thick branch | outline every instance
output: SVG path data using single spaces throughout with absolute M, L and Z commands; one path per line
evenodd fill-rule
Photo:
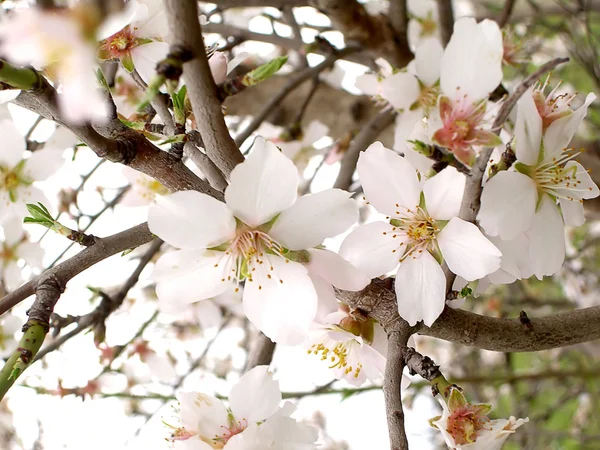
M 450 40 L 453 32 L 454 22 L 454 14 L 452 4 L 452 0 L 437 0 L 438 15 L 440 23 L 441 38 L 444 46 L 446 46 Z
M 198 6 L 196 0 L 166 0 L 165 4 L 174 46 L 191 51 L 193 59 L 183 64 L 183 72 L 198 129 L 202 137 L 207 155 L 224 174 L 228 178 L 231 171 L 236 165 L 244 160 L 243 156 L 230 135 L 223 116 L 216 86 L 210 70 L 198 17 Z
M 276 346 L 277 345 L 262 333 L 261 332 L 255 341 L 250 353 L 245 369 L 246 372 L 259 365 L 270 365 L 271 363 Z
M 600 306 L 588 308 L 537 318 L 531 318 L 526 324 L 520 319 L 510 319 L 489 317 L 458 309 L 446 308 L 431 328 L 423 325 L 417 326 L 417 333 L 464 345 L 472 346 L 482 349 L 501 352 L 526 352 L 552 349 L 600 339 Z M 387 329 L 405 323 L 398 314 L 396 300 L 392 280 L 383 280 L 375 279 L 363 291 L 353 292 L 337 290 L 338 299 L 354 308 L 359 308 L 378 321 Z
M 407 343 L 410 334 L 399 331 L 393 331 L 388 334 L 388 353 L 386 362 L 384 383 L 383 388 L 391 450 L 409 450 L 404 423 L 404 415 L 401 396 L 401 392 L 402 374 L 404 366 L 403 350 Z
M 393 123 L 395 116 L 395 111 L 387 109 L 380 112 L 369 121 L 360 131 L 354 139 L 352 144 L 342 159 L 339 173 L 333 187 L 348 190 L 352 182 L 352 177 L 361 152 L 365 150 L 370 144 L 374 142 L 378 135 L 389 126 Z

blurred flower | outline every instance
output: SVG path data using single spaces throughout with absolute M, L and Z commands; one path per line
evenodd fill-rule
M 1 223 L 4 234 L 4 240 L 0 245 L 0 271 L 2 275 L 2 281 L 6 289 L 10 291 L 15 289 L 21 285 L 23 281 L 22 270 L 17 263 L 23 261 L 32 268 L 41 269 L 44 252 L 39 243 L 27 242 L 27 237 L 22 225 L 22 219 L 12 216 Z
M 153 202 L 157 194 L 158 195 L 167 195 L 170 191 L 158 181 L 151 177 L 124 165 L 121 171 L 130 183 L 130 188 L 125 194 L 120 204 L 126 206 L 132 207 L 141 206 L 145 206 Z
M 17 348 L 18 341 L 15 338 L 15 334 L 20 330 L 23 323 L 20 319 L 13 315 L 5 312 L 0 318 L 0 359 L 7 359 Z

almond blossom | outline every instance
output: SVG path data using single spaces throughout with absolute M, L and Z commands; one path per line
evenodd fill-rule
M 126 206 L 134 207 L 147 205 L 154 201 L 156 195 L 165 195 L 169 193 L 169 190 L 158 181 L 151 177 L 133 169 L 125 165 L 121 171 L 130 184 L 130 188 L 125 194 L 120 204 Z
M 422 40 L 433 38 L 440 40 L 440 30 L 437 4 L 435 0 L 410 0 L 406 3 L 410 14 L 410 19 L 408 25 L 408 39 L 410 47 L 414 50 L 418 47 Z
M 54 174 L 63 165 L 62 150 L 48 148 L 36 151 L 28 158 L 24 158 L 26 147 L 25 139 L 20 134 L 11 120 L 2 120 L 0 124 L 0 133 L 3 138 L 4 149 L 0 154 L 0 218 L 5 218 L 11 214 L 23 217 L 27 214 L 26 203 L 35 203 L 40 202 L 48 206 L 48 200 L 42 191 L 35 185 L 35 181 L 42 181 Z
M 567 147 L 587 112 L 587 108 L 597 97 L 592 93 L 588 94 L 584 104 L 573 112 L 564 97 L 543 96 L 543 87 L 526 92 L 519 102 L 517 108 L 517 120 L 515 130 L 515 150 L 517 161 L 510 170 L 498 173 L 485 184 L 478 219 L 487 234 L 511 241 L 524 231 L 531 240 L 533 271 L 539 277 L 553 274 L 561 268 L 565 255 L 564 224 L 577 226 L 584 223 L 582 200 L 597 197 L 600 191 L 581 164 L 573 160 L 578 153 Z
M 32 242 L 28 242 L 27 236 L 22 225 L 22 218 L 14 216 L 12 216 L 2 222 L 2 228 L 4 236 L 4 240 L 0 243 L 0 270 L 2 277 L 3 286 L 9 291 L 15 289 L 21 285 L 23 281 L 22 270 L 19 266 L 19 262 L 24 261 L 30 268 L 37 269 L 41 269 L 44 252 L 40 245 Z
M 311 271 L 337 287 L 350 290 L 361 290 L 369 281 L 334 252 L 312 249 L 328 238 L 346 231 L 357 220 L 357 205 L 348 192 L 332 189 L 297 199 L 298 173 L 294 164 L 279 151 L 275 145 L 257 137 L 249 157 L 230 173 L 231 182 L 225 193 L 225 203 L 195 191 L 182 191 L 156 199 L 156 204 L 149 208 L 148 221 L 150 230 L 171 245 L 180 249 L 163 255 L 156 264 L 153 278 L 158 282 L 157 295 L 161 300 L 177 302 L 194 302 L 221 294 L 232 284 L 239 289 L 240 282 L 245 282 L 243 297 L 244 310 L 249 320 L 274 341 L 291 345 L 300 343 L 305 337 L 317 311 L 317 293 L 311 279 Z
M 316 153 L 314 146 L 315 143 L 328 134 L 329 128 L 320 121 L 314 120 L 302 131 L 300 138 L 292 141 L 277 141 L 275 142 L 285 156 L 292 160 L 296 166 L 301 177 L 311 159 Z
M 96 64 L 94 43 L 87 38 L 86 19 L 92 20 L 88 15 L 92 13 L 81 6 L 79 10 L 42 10 L 38 8 L 17 9 L 11 14 L 10 18 L 0 24 L 0 50 L 5 58 L 17 64 L 33 66 L 37 69 L 45 69 L 50 78 L 59 82 L 61 94 L 58 99 L 62 115 L 69 122 L 78 123 L 93 119 L 100 120 L 107 117 L 107 105 L 97 83 L 95 74 Z
M 443 415 L 430 420 L 431 425 L 440 431 L 448 448 L 460 450 L 500 450 L 505 441 L 518 428 L 529 421 L 529 418 L 517 419 L 512 416 L 508 419 L 502 419 L 490 420 L 487 415 L 493 408 L 488 404 L 469 404 L 463 394 L 456 387 L 452 387 L 447 401 L 440 400 L 443 410 Z
M 377 142 L 361 154 L 357 166 L 358 174 L 368 201 L 380 212 L 388 216 L 389 222 L 375 222 L 356 228 L 344 241 L 340 250 L 342 256 L 370 277 L 381 276 L 399 266 L 396 275 L 395 288 L 400 316 L 413 325 L 422 320 L 429 326 L 437 319 L 445 305 L 446 281 L 441 265 L 444 261 L 451 271 L 469 281 L 477 280 L 497 270 L 500 266 L 501 253 L 481 232 L 476 226 L 457 217 L 460 207 L 465 180 L 463 175 L 449 167 L 421 184 L 413 167 L 402 157 Z
M 100 59 L 119 59 L 126 70 L 131 72 L 135 69 L 147 83 L 154 76 L 156 63 L 166 57 L 169 50 L 169 45 L 163 41 L 169 31 L 162 0 L 131 0 L 127 4 L 123 12 L 109 17 L 99 30 L 97 37 L 101 40 L 99 54 Z
M 209 450 L 213 449 L 236 450 L 261 450 L 271 448 L 287 450 L 316 448 L 317 430 L 310 426 L 298 423 L 288 416 L 293 412 L 293 405 L 287 403 L 280 407 L 282 397 L 278 382 L 274 380 L 267 366 L 257 366 L 243 375 L 232 389 L 228 398 L 229 408 L 220 400 L 212 396 L 193 392 L 180 392 L 176 395 L 180 403 L 180 413 L 181 427 L 176 428 L 170 440 L 174 443 L 175 450 Z
M 216 51 L 209 57 L 209 66 L 215 82 L 217 84 L 221 84 L 226 81 L 228 74 L 232 71 L 240 64 L 249 57 L 249 54 L 245 52 L 241 52 L 228 62 L 225 53 Z
M 502 81 L 502 66 L 503 50 L 502 35 L 496 22 L 486 19 L 479 23 L 472 18 L 461 18 L 455 22 L 453 34 L 442 56 L 440 84 L 442 95 L 439 99 L 439 113 L 442 125 L 433 135 L 433 140 L 454 153 L 457 158 L 467 166 L 472 165 L 476 156 L 474 146 L 495 146 L 501 143 L 499 137 L 491 131 L 483 128 L 488 96 Z
M 14 335 L 20 330 L 24 322 L 12 314 L 5 313 L 0 318 L 0 359 L 7 359 L 15 350 L 17 348 L 18 342 Z

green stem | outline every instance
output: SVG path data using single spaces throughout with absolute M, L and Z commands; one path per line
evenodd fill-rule
M 0 59 L 0 82 L 7 84 L 11 89 L 32 90 L 39 88 L 41 85 L 42 77 L 38 72 L 31 68 L 16 67 L 4 60 Z
M 452 385 L 442 374 L 430 381 L 431 385 L 435 387 L 445 400 L 448 400 L 451 391 L 449 389 Z
M 39 350 L 44 340 L 47 330 L 47 326 L 39 321 L 33 320 L 29 320 L 25 326 L 27 328 L 22 337 L 18 347 L 12 354 L 0 371 L 0 401 L 16 380 L 31 363 Z

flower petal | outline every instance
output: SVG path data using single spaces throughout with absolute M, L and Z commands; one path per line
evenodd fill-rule
M 317 294 L 305 267 L 298 263 L 282 259 L 268 254 L 266 258 L 273 270 L 269 271 L 268 264 L 259 265 L 253 276 L 253 281 L 246 283 L 243 296 L 244 310 L 249 320 L 268 337 L 275 342 L 287 345 L 296 345 L 302 342 L 306 337 L 317 310 Z
M 401 241 L 396 238 L 392 238 L 393 234 L 392 225 L 384 222 L 376 222 L 360 226 L 350 233 L 343 242 L 339 252 L 340 256 L 364 273 L 367 277 L 372 278 L 385 274 L 395 268 L 398 264 L 403 252 L 400 248 Z
M 234 168 L 230 176 L 230 184 L 225 193 L 226 203 L 238 218 L 250 226 L 257 226 L 269 221 L 276 215 L 291 206 L 296 200 L 299 176 L 297 170 L 292 161 L 285 157 L 274 144 L 258 137 L 255 141 L 249 156 L 245 161 Z
M 532 220 L 531 227 L 527 233 L 530 241 L 530 258 L 534 274 L 539 280 L 545 276 L 549 276 L 553 275 L 561 269 L 565 256 L 565 248 L 564 225 L 557 206 L 554 202 L 548 195 L 544 195 L 540 205 Z
M 400 264 L 396 277 L 395 287 L 399 315 L 412 326 L 422 320 L 427 326 L 431 326 L 444 309 L 445 303 L 445 292 L 446 280 L 441 266 L 427 251 L 415 258 L 410 257 Z
M 514 239 L 518 234 L 528 229 L 533 218 L 537 201 L 537 190 L 535 182 L 530 178 L 520 173 L 511 171 L 501 171 L 485 184 L 481 198 L 481 208 L 476 218 L 489 236 L 498 236 L 506 240 Z
M 395 108 L 401 110 L 406 110 L 418 99 L 420 92 L 419 84 L 417 79 L 413 74 L 406 72 L 397 72 L 397 73 L 387 78 L 381 82 L 381 96 L 391 104 Z
M 356 79 L 355 86 L 365 94 L 369 96 L 374 96 L 378 93 L 378 89 L 379 83 L 377 76 L 373 74 L 365 74 L 357 77 Z
M 441 61 L 443 54 L 443 49 L 438 39 L 432 38 L 428 38 L 422 40 L 417 47 L 415 53 L 415 60 L 417 77 L 427 86 L 431 86 L 440 79 Z
M 448 167 L 429 179 L 424 183 L 423 190 L 427 210 L 431 217 L 437 220 L 448 220 L 459 215 L 466 179 L 465 174 L 462 174 L 452 167 Z
M 350 193 L 337 189 L 330 189 L 321 192 L 301 197 L 295 204 L 280 214 L 269 231 L 269 235 L 290 250 L 309 249 L 322 243 L 326 238 L 336 236 L 342 233 L 352 226 L 358 220 L 358 208 L 356 202 L 350 197 Z
M 469 281 L 480 279 L 500 268 L 501 254 L 497 247 L 488 240 L 474 224 L 465 221 L 457 217 L 453 217 L 438 235 L 437 241 L 445 261 L 452 272 Z
M 157 63 L 165 58 L 169 51 L 169 46 L 166 42 L 154 41 L 136 47 L 131 50 L 131 54 L 135 68 L 145 82 L 149 83 L 156 74 L 156 67 Z
M 585 222 L 584 210 L 582 202 L 579 200 L 572 200 L 561 198 L 559 201 L 561 208 L 563 219 L 566 225 L 575 226 L 582 226 Z
M 391 150 L 387 149 L 379 142 L 375 142 L 364 152 L 360 155 L 357 165 L 357 171 L 368 201 L 380 212 L 394 217 L 399 208 L 412 209 L 418 207 L 421 191 L 416 171 L 409 162 Z
M 225 204 L 207 195 L 194 191 L 181 191 L 165 196 L 157 196 L 155 204 L 151 205 L 148 211 L 148 224 L 150 231 L 171 245 L 178 248 L 199 249 L 212 247 L 222 243 L 234 237 L 236 226 L 235 218 Z
M 515 145 L 514 147 L 516 156 L 519 161 L 527 165 L 533 165 L 537 164 L 542 140 L 542 121 L 532 96 L 532 87 L 520 99 L 517 106 L 517 116 L 515 128 Z
M 46 179 L 58 171 L 64 162 L 63 156 L 64 150 L 48 149 L 44 149 L 35 152 L 26 160 L 24 172 L 30 180 L 41 181 Z
M 544 143 L 544 161 L 558 156 L 569 144 L 586 115 L 589 106 L 596 98 L 595 93 L 589 93 L 583 105 L 571 114 L 556 120 L 549 125 L 544 135 L 543 141 Z
M 0 166 L 1 166 L 11 169 L 15 167 L 23 158 L 23 154 L 25 150 L 25 139 L 18 131 L 12 120 L 2 120 L 0 123 L 0 133 L 2 136 L 2 141 L 3 147 L 0 153 Z
M 228 400 L 232 411 L 236 420 L 246 419 L 248 423 L 263 422 L 276 412 L 282 399 L 279 383 L 273 379 L 273 375 L 268 370 L 268 366 L 267 365 L 257 366 L 244 374 L 231 390 Z
M 310 260 L 307 266 L 309 273 L 316 275 L 323 278 L 328 282 L 337 288 L 352 291 L 359 291 L 369 284 L 370 279 L 350 263 L 337 254 L 331 251 L 323 249 L 309 249 Z
M 567 186 L 555 189 L 560 196 L 577 199 L 588 199 L 598 197 L 600 191 L 595 183 L 590 176 L 587 170 L 577 161 L 569 161 L 565 166 L 566 171 L 575 169 L 575 173 L 568 174 L 570 178 L 564 180 L 560 180 L 559 183 L 564 186 L 567 180 Z
M 193 392 L 178 392 L 176 396 L 180 404 L 180 415 L 182 426 L 188 431 L 210 439 L 223 433 L 223 427 L 228 427 L 228 413 L 226 408 L 222 401 L 212 396 Z
M 229 283 L 222 281 L 224 277 L 223 273 L 225 269 L 219 262 L 223 256 L 223 252 L 206 251 L 202 250 L 179 250 L 167 253 L 160 257 L 155 266 L 152 277 L 158 283 L 156 289 L 157 296 L 163 301 L 178 303 L 191 303 L 213 297 L 222 293 L 228 288 Z

